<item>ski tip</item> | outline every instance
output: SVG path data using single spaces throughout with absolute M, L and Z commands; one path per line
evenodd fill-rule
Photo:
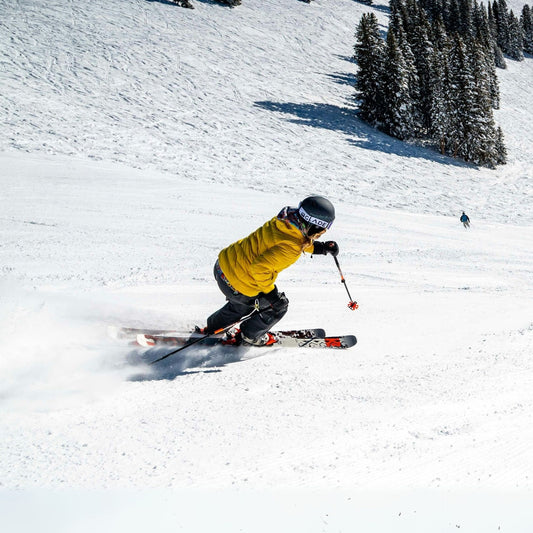
M 348 335 L 344 337 L 344 341 L 346 345 L 347 349 L 348 348 L 355 346 L 357 344 L 357 340 L 356 336 L 352 335 Z
M 324 337 L 325 347 L 330 348 L 341 348 L 343 349 L 353 347 L 357 342 L 357 338 L 353 335 L 345 335 L 341 336 L 333 337 Z

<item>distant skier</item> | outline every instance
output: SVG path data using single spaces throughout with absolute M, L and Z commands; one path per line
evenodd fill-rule
M 269 331 L 288 311 L 288 300 L 284 293 L 279 292 L 275 282 L 279 273 L 297 261 L 303 252 L 325 255 L 329 253 L 336 257 L 339 251 L 337 243 L 333 241 L 320 242 L 316 240 L 329 229 L 335 218 L 335 209 L 329 200 L 320 196 L 311 196 L 304 199 L 297 208 L 285 207 L 274 217 L 248 236 L 227 247 L 220 252 L 214 267 L 214 275 L 220 289 L 228 301 L 223 307 L 207 318 L 207 327 L 199 331 L 209 334 L 233 324 L 254 311 L 261 310 L 252 314 L 241 323 L 236 342 L 259 346 L 275 343 L 275 338 Z
M 461 216 L 460 219 L 460 220 L 465 228 L 469 228 L 470 226 L 470 220 L 468 216 L 466 215 L 464 211 L 463 211 Z

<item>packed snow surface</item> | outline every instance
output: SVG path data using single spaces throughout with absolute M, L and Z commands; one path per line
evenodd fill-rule
M 362 13 L 373 10 L 386 31 L 387 5 L 381 0 L 371 7 L 351 0 L 246 0 L 234 10 L 208 0 L 196 0 L 192 11 L 164 1 L 0 0 L 1 119 L 0 141 L 0 510 L 9 531 L 254 531 L 532 531 L 533 515 L 529 505 L 533 486 L 533 127 L 533 58 L 499 71 L 503 106 L 494 114 L 506 137 L 510 163 L 495 170 L 480 169 L 380 134 L 356 119 L 353 84 L 356 68 L 352 61 L 355 27 Z M 331 256 L 304 256 L 277 279 L 291 304 L 280 328 L 323 327 L 329 334 L 356 334 L 359 344 L 348 350 L 191 348 L 152 367 L 135 348 L 108 336 L 108 325 L 189 330 L 224 303 L 211 274 L 219 250 L 254 230 L 286 205 L 295 205 L 308 194 L 324 194 L 336 205 L 337 219 L 326 237 L 339 243 L 339 259 L 350 293 L 361 305 L 354 313 Z M 468 230 L 458 220 L 464 209 L 473 221 Z

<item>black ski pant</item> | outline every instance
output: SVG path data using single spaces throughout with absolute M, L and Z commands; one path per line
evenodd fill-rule
M 251 297 L 247 296 L 235 290 L 223 276 L 217 261 L 214 268 L 214 275 L 219 288 L 226 298 L 227 302 L 223 307 L 207 318 L 207 332 L 212 333 L 217 330 L 231 325 L 256 310 L 250 317 L 241 323 L 240 328 L 243 335 L 250 339 L 256 339 L 271 329 L 286 313 L 288 309 L 288 300 L 283 293 L 279 293 L 277 300 L 273 302 L 266 299 L 264 294 L 260 292 L 257 296 Z

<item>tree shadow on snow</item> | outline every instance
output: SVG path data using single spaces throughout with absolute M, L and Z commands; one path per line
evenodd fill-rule
M 216 0 L 195 0 L 196 2 L 201 3 L 208 4 L 221 7 L 224 8 L 230 8 L 234 7 L 230 5 Z
M 177 4 L 177 3 L 170 0 L 144 0 L 151 3 L 158 3 L 175 7 L 183 7 Z
M 357 78 L 356 78 L 355 74 L 347 73 L 335 73 L 326 75 L 336 83 L 343 85 L 348 85 L 353 87 L 355 84 Z
M 420 146 L 409 144 L 389 136 L 377 130 L 358 118 L 354 110 L 349 108 L 330 104 L 316 103 L 307 104 L 266 101 L 257 101 L 255 106 L 268 111 L 277 113 L 287 116 L 287 120 L 291 123 L 339 132 L 347 136 L 349 143 L 360 148 L 392 154 L 404 157 L 425 159 L 447 165 L 471 168 L 469 164 L 442 155 L 436 151 Z M 339 83 L 346 83 L 350 80 L 349 75 L 337 74 Z
M 356 64 L 354 57 L 352 56 L 347 56 L 339 54 L 332 54 L 339 59 L 352 63 Z
M 386 14 L 390 14 L 390 7 L 387 5 L 383 5 L 369 4 L 366 2 L 362 0 L 355 0 L 353 1 L 357 3 L 367 7 L 369 10 L 373 10 L 385 13 Z
M 389 16 L 391 11 L 389 5 L 374 5 L 374 4 L 368 7 L 376 11 L 381 12 Z
M 171 351 L 171 347 L 134 350 L 127 355 L 127 363 L 140 370 L 128 378 L 131 381 L 173 380 L 178 377 L 195 373 L 219 373 L 221 367 L 243 360 L 246 353 L 246 348 L 230 348 L 221 346 L 209 347 L 194 346 L 170 356 L 166 359 L 153 364 L 150 364 Z

